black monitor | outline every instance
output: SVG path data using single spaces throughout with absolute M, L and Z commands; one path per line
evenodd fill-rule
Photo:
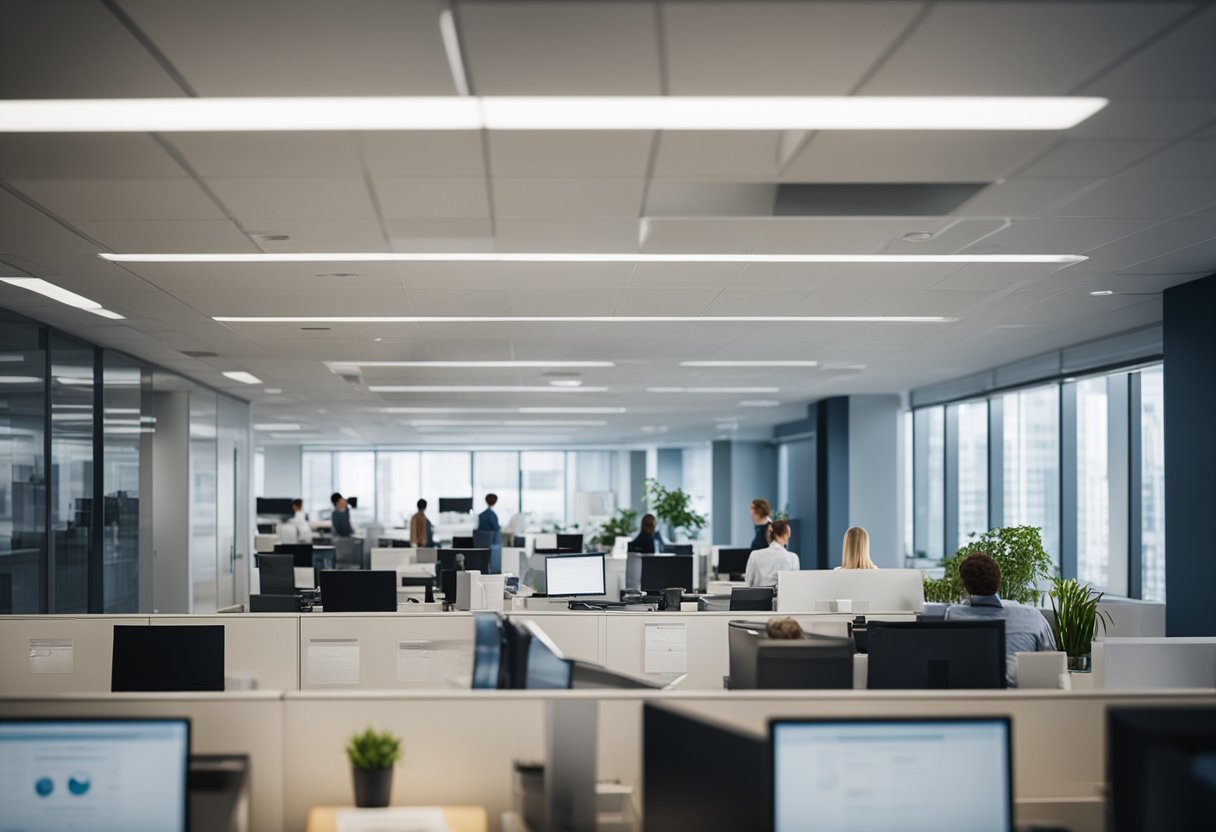
M 500 664 L 499 689 L 525 689 L 526 675 L 528 648 L 531 638 L 531 634 L 521 621 L 506 616 L 502 622 L 503 649 Z
M 256 515 L 270 517 L 272 516 L 289 517 L 294 516 L 293 498 L 266 498 L 260 497 L 256 499 Z
M 455 604 L 457 593 L 457 571 L 453 569 L 437 569 L 439 589 L 444 598 L 445 602 L 449 605 Z
M 294 594 L 289 595 L 283 594 L 251 594 L 249 609 L 250 613 L 295 613 L 300 612 L 300 597 Z
M 740 580 L 746 572 L 747 564 L 751 554 L 751 550 L 747 548 L 723 548 L 718 550 L 718 556 L 717 575 L 725 579 Z
M 346 497 L 348 508 L 353 509 L 358 509 L 358 498 L 354 496 Z
M 475 635 L 474 644 L 474 659 L 471 689 L 498 689 L 503 642 L 503 635 L 501 615 L 491 612 L 476 612 L 474 616 Z
M 294 566 L 302 568 L 311 568 L 314 566 L 313 555 L 313 544 L 284 544 L 280 543 L 274 545 L 274 554 L 289 554 L 293 556 L 294 560 Z
M 452 539 L 452 549 L 470 549 L 475 548 L 476 545 L 473 536 L 454 536 Z
M 490 549 L 459 548 L 437 550 L 437 570 L 477 571 L 483 574 L 490 574 Z
M 438 509 L 439 513 L 458 513 L 467 514 L 473 512 L 473 497 L 468 497 L 454 498 L 440 497 L 438 501 Z
M 113 692 L 163 692 L 224 691 L 224 625 L 114 625 L 113 633 L 111 688 Z
M 558 597 L 602 596 L 606 594 L 605 557 L 604 553 L 586 553 L 582 554 L 554 555 L 544 558 L 545 590 L 547 597 Z
M 524 625 L 530 636 L 527 643 L 527 654 L 523 688 L 531 690 L 542 689 L 569 689 L 572 685 L 572 664 L 540 628 L 530 621 L 526 621 Z
M 320 570 L 319 575 L 322 608 L 326 612 L 395 612 L 397 608 L 397 572 L 388 570 Z
M 582 553 L 581 547 L 577 548 L 569 547 L 557 547 L 555 548 L 540 548 L 534 549 L 534 554 L 541 555 L 557 555 L 578 554 Z
M 190 721 L 186 718 L 121 718 L 54 718 L 24 719 L 0 718 L 0 770 L 5 776 L 0 788 L 1 826 L 31 832 L 59 832 L 68 828 L 102 832 L 183 832 L 188 828 L 189 804 Z
M 687 591 L 693 590 L 693 559 L 691 555 L 643 555 L 641 561 L 640 589 L 647 593 L 659 593 L 668 588 L 680 587 Z
M 772 787 L 772 827 L 775 832 L 812 832 L 845 829 L 861 832 L 889 832 L 902 829 L 927 829 L 955 832 L 1013 832 L 1012 752 L 1009 717 L 962 718 L 927 718 L 860 718 L 775 720 L 770 723 Z
M 1190 830 L 1208 827 L 1216 815 L 1216 707 L 1111 708 L 1108 712 L 1107 761 L 1108 829 L 1112 832 L 1130 832 L 1134 830 Z
M 872 689 L 997 689 L 1006 687 L 1005 623 L 1003 619 L 960 621 L 932 620 L 910 622 L 871 621 L 867 628 L 868 676 L 867 688 Z
M 673 555 L 690 555 L 694 554 L 693 548 L 693 544 L 684 544 L 664 543 L 662 546 L 662 553 Z
M 584 536 L 580 533 L 558 533 L 556 536 L 556 544 L 559 549 L 573 549 L 582 552 L 584 543 Z
M 258 554 L 257 559 L 259 577 L 260 591 L 267 594 L 280 595 L 295 594 L 295 557 L 290 554 Z
M 769 830 L 771 823 L 770 754 L 766 740 L 658 705 L 645 703 L 643 707 L 643 827 L 648 830 Z
M 773 611 L 775 601 L 775 587 L 732 587 L 729 605 L 729 611 Z
M 851 639 L 810 634 L 800 639 L 772 639 L 768 637 L 764 622 L 731 621 L 728 626 L 730 689 L 768 689 L 791 690 L 814 689 L 852 689 L 855 646 Z

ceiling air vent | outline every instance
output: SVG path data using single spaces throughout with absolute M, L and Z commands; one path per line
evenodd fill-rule
M 774 216 L 798 217 L 805 216 L 941 216 L 949 214 L 987 187 L 990 182 L 972 183 L 859 183 L 837 184 L 783 184 L 778 187 L 773 212 Z

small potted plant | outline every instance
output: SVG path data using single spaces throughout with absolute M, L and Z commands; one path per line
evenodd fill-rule
M 691 496 L 680 488 L 668 489 L 657 480 L 648 478 L 644 482 L 647 504 L 657 519 L 667 525 L 670 535 L 674 539 L 680 532 L 684 532 L 690 540 L 696 540 L 700 532 L 708 523 L 708 518 L 693 511 L 691 507 Z
M 1101 622 L 1104 632 L 1111 619 L 1109 613 L 1098 609 L 1098 603 L 1104 594 L 1072 578 L 1068 579 L 1054 578 L 1049 596 L 1054 616 L 1052 629 L 1058 648 L 1066 653 L 1068 669 L 1074 672 L 1090 672 L 1092 667 L 1092 647 L 1097 625 Z
M 389 732 L 378 732 L 369 726 L 364 732 L 352 736 L 348 741 L 345 750 L 352 766 L 356 806 L 363 808 L 387 807 L 390 802 L 392 783 L 393 767 L 401 759 L 400 739 Z
M 592 545 L 597 545 L 604 551 L 610 553 L 614 548 L 617 537 L 622 536 L 632 537 L 637 526 L 637 511 L 630 508 L 623 508 L 618 510 L 614 516 L 605 521 L 591 541 Z

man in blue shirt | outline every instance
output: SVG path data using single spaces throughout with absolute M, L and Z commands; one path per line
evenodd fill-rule
M 479 514 L 477 531 L 492 532 L 490 546 L 501 546 L 501 529 L 498 517 L 493 510 L 498 498 L 495 493 L 486 494 L 485 501 L 488 507 Z
M 330 496 L 333 509 L 331 516 L 332 534 L 337 537 L 353 537 L 354 531 L 350 518 L 350 513 L 347 500 L 339 493 L 335 493 Z
M 1002 601 L 998 596 L 1001 580 L 1000 567 L 994 559 L 983 553 L 969 555 L 959 566 L 959 576 L 970 597 L 968 605 L 952 605 L 946 608 L 946 620 L 988 620 L 1000 618 L 1005 620 L 1007 668 L 1007 682 L 1009 687 L 1016 687 L 1016 652 L 1053 651 L 1057 649 L 1050 625 L 1037 609 L 1010 601 Z

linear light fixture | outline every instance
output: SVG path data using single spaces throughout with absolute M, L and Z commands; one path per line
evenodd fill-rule
M 1049 264 L 1070 265 L 1088 260 L 1087 256 L 1069 254 L 877 254 L 773 253 L 697 253 L 559 252 L 272 252 L 250 253 L 103 253 L 98 256 L 110 262 L 175 263 L 392 262 L 567 263 L 652 263 L 839 264 Z
M 228 379 L 246 384 L 262 384 L 261 379 L 245 371 L 226 371 L 221 374 Z
M 436 368 L 448 369 L 469 368 L 500 369 L 555 368 L 599 368 L 614 367 L 615 363 L 611 361 L 523 361 L 505 360 L 497 361 L 325 361 L 325 365 L 331 369 L 351 367 L 360 368 Z
M 337 323 L 360 324 L 411 323 L 417 324 L 438 323 L 663 323 L 951 323 L 959 320 L 953 317 L 935 316 L 480 316 L 213 316 L 214 321 L 228 323 Z
M 544 414 L 573 414 L 596 415 L 625 414 L 628 408 L 622 407 L 553 407 L 531 406 L 518 408 L 521 414 L 539 415 Z
M 0 375 L 0 384 L 24 384 L 41 383 L 44 381 L 41 377 L 29 376 L 10 376 Z
M 788 367 L 807 367 L 811 368 L 819 366 L 819 362 L 812 360 L 777 360 L 773 361 L 763 360 L 709 360 L 705 361 L 680 361 L 680 366 L 686 367 L 725 368 L 738 367 L 743 368 Z
M 781 402 L 778 400 L 773 400 L 757 399 L 755 400 L 743 400 L 738 403 L 738 407 L 775 407 L 780 406 Z
M 443 407 L 389 406 L 377 408 L 378 412 L 392 414 L 510 414 L 537 415 L 613 415 L 627 413 L 626 407 L 545 407 L 541 406 L 510 408 Z
M 445 8 L 439 14 L 439 27 L 441 36 L 454 85 L 459 96 L 466 97 L 470 95 L 458 33 L 455 25 L 453 13 L 450 8 Z
M 533 427 L 563 427 L 606 426 L 608 422 L 600 420 L 484 420 L 474 419 L 470 420 L 452 419 L 422 419 L 403 421 L 403 423 L 415 427 L 481 426 L 512 427 L 528 426 Z
M 773 394 L 780 392 L 780 388 L 776 387 L 648 387 L 647 393 L 670 394 Z
M 297 423 L 256 423 L 254 426 L 255 431 L 297 431 L 302 429 L 301 425 Z
M 1065 130 L 1076 126 L 1107 105 L 1106 98 L 1075 96 L 446 96 L 407 97 L 377 96 L 325 97 L 275 97 L 132 98 L 11 100 L 0 102 L 0 132 L 212 132 L 257 131 L 502 130 L 969 130 Z
M 103 308 L 101 304 L 97 302 L 40 278 L 20 277 L 1 277 L 1 282 L 34 292 L 66 305 L 92 313 L 110 319 L 125 319 L 122 315 Z
M 585 387 L 573 388 L 542 386 L 480 385 L 370 385 L 368 391 L 378 393 L 573 393 L 608 392 L 606 387 Z

